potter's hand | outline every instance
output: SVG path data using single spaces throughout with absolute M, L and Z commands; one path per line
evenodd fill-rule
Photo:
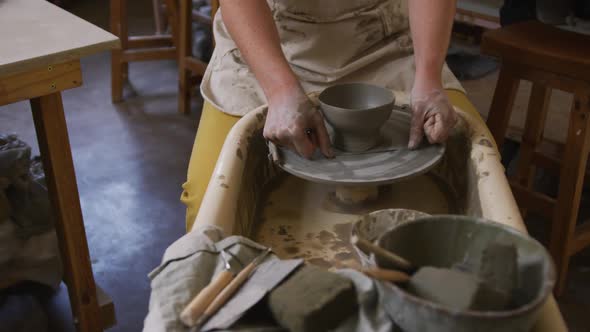
M 270 99 L 268 112 L 263 133 L 264 137 L 269 140 L 278 145 L 284 146 L 294 150 L 302 156 L 306 158 L 310 158 L 318 147 L 326 157 L 332 157 L 333 155 L 328 134 L 324 123 L 322 114 L 310 101 L 301 88 L 295 90 Z
M 457 120 L 457 116 L 447 97 L 446 92 L 442 89 L 436 89 L 425 92 L 413 90 L 411 94 L 411 101 L 412 117 L 410 135 L 408 147 L 413 150 L 418 147 L 422 140 L 424 135 L 431 144 L 438 143 L 443 143 L 448 137 Z

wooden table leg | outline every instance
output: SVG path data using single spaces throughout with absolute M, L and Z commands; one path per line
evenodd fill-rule
M 37 135 L 45 172 L 49 194 L 56 220 L 55 226 L 65 273 L 65 280 L 68 287 L 69 296 L 78 332 L 103 331 L 97 297 L 81 210 L 77 186 L 62 102 L 61 93 L 51 94 L 30 100 Z

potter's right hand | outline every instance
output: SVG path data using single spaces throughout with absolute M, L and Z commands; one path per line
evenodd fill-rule
M 330 141 L 321 112 L 315 107 L 301 88 L 298 88 L 271 98 L 269 98 L 269 107 L 263 133 L 264 137 L 277 145 L 287 147 L 295 151 L 305 158 L 310 158 L 318 147 L 324 155 L 329 158 L 333 157 Z

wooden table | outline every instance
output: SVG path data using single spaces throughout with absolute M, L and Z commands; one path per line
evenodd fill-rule
M 114 307 L 105 303 L 101 307 L 92 271 L 80 204 L 61 95 L 61 91 L 81 86 L 82 80 L 80 57 L 119 47 L 119 41 L 117 37 L 43 0 L 0 0 L 0 102 L 0 106 L 24 100 L 30 100 L 37 135 L 44 166 L 49 194 L 56 219 L 55 226 L 65 273 L 64 280 L 68 287 L 69 297 L 78 331 L 100 331 L 114 323 Z

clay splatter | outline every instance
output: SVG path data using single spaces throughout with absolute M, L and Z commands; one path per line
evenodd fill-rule
M 221 183 L 220 186 L 226 189 L 230 188 L 229 187 L 227 184 L 223 183 Z
M 331 263 L 327 261 L 322 258 L 315 258 L 308 260 L 308 263 L 318 266 L 328 268 L 332 267 L 332 263 Z
M 493 145 L 490 140 L 486 138 L 482 138 L 478 143 L 478 144 L 483 146 L 490 147 L 490 148 L 494 146 Z
M 243 160 L 243 156 L 241 150 L 242 149 L 237 149 L 236 152 L 237 157 L 241 160 Z
M 347 242 L 341 241 L 337 241 L 333 243 L 333 245 L 329 248 L 334 251 L 338 251 L 342 249 L 346 249 L 349 248 L 349 243 Z
M 488 171 L 484 171 L 483 173 L 482 171 L 482 176 L 485 177 L 489 176 L 490 173 Z
M 323 248 L 322 246 L 316 243 L 312 243 L 311 245 L 311 249 L 312 248 L 315 250 L 322 250 Z
M 299 253 L 299 248 L 295 247 L 286 247 L 284 248 L 283 248 L 286 253 L 292 255 Z
M 224 175 L 220 175 L 219 174 L 218 179 L 223 180 L 226 178 Z
M 353 226 L 352 223 L 344 223 L 340 224 L 336 224 L 332 227 L 334 232 L 340 240 L 345 241 L 349 241 L 350 235 L 351 235 L 351 231 Z
M 333 233 L 323 230 L 322 230 L 317 237 L 320 241 L 322 244 L 326 244 L 334 239 L 335 237 Z
M 278 234 L 281 235 L 288 235 L 286 226 L 282 225 L 280 226 L 279 227 Z
M 336 260 L 350 260 L 354 258 L 354 257 L 351 253 L 347 252 L 342 252 L 340 253 L 339 253 L 334 256 Z

